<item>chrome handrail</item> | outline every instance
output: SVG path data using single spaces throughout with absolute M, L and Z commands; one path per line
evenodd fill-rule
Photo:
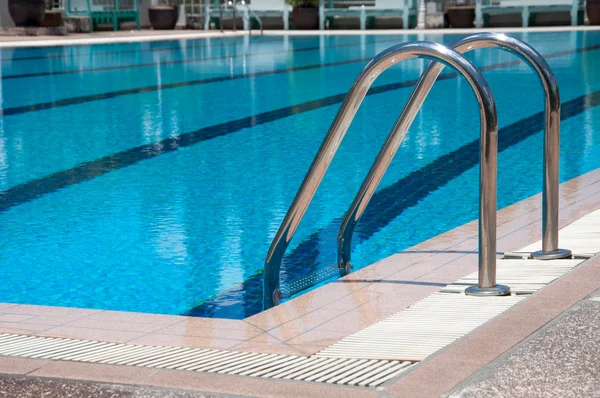
M 247 9 L 258 22 L 259 23 L 261 36 L 263 36 L 263 22 L 261 18 L 253 11 L 249 5 L 245 0 L 241 0 L 241 4 L 246 6 Z M 251 22 L 252 21 L 248 20 L 249 26 L 249 35 L 251 36 L 252 29 Z
M 452 45 L 457 52 L 464 53 L 479 48 L 496 47 L 516 54 L 538 74 L 545 93 L 544 165 L 543 192 L 543 244 L 542 251 L 532 253 L 533 258 L 548 259 L 564 258 L 571 255 L 571 251 L 558 248 L 559 160 L 560 118 L 560 96 L 555 77 L 545 59 L 534 49 L 526 43 L 503 34 L 493 33 L 479 33 L 462 39 Z M 351 256 L 351 239 L 356 225 L 363 213 L 421 106 L 444 66 L 443 64 L 431 62 L 416 85 L 408 101 L 353 201 L 343 220 L 338 236 L 338 266 L 342 272 L 348 272 L 352 267 L 350 260 Z M 486 270 L 480 270 L 479 279 L 479 288 L 489 287 L 496 276 L 487 275 Z M 485 255 L 480 250 L 480 256 Z M 479 238 L 483 235 L 480 230 Z
M 480 110 L 481 128 L 480 175 L 485 185 L 480 186 L 480 233 L 485 237 L 479 251 L 485 253 L 481 258 L 486 268 L 495 270 L 496 260 L 496 199 L 497 159 L 497 119 L 495 103 L 487 83 L 477 68 L 459 53 L 443 45 L 429 42 L 414 42 L 394 46 L 378 54 L 363 70 L 353 84 L 338 112 L 273 241 L 270 247 L 264 267 L 263 306 L 266 309 L 278 304 L 281 297 L 279 286 L 279 278 L 281 263 L 285 252 L 302 218 L 368 90 L 378 76 L 391 66 L 408 59 L 425 58 L 443 63 L 453 67 L 468 80 L 477 98 Z M 509 287 L 497 285 L 497 294 L 506 294 L 510 291 Z

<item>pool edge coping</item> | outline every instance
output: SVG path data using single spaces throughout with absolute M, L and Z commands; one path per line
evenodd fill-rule
M 0 36 L 0 48 L 52 47 L 61 46 L 106 44 L 135 43 L 158 41 L 167 41 L 197 39 L 248 37 L 257 37 L 249 35 L 247 31 L 210 31 L 188 29 L 179 31 L 158 32 L 151 30 L 144 29 L 139 31 L 100 32 L 79 34 L 68 36 L 38 36 L 34 38 L 30 36 Z M 578 31 L 600 31 L 600 26 L 587 25 L 580 26 L 518 27 L 478 28 L 460 29 L 412 29 L 408 30 L 398 29 L 368 30 L 311 30 L 307 31 L 283 30 L 264 30 L 264 36 L 280 36 L 284 37 L 297 36 L 350 36 L 402 35 L 447 34 L 470 34 L 478 32 L 523 33 L 544 33 Z M 3 41 L 3 37 L 11 37 L 10 40 Z

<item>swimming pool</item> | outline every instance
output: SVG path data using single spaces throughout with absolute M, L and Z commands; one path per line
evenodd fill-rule
M 350 84 L 371 56 L 398 42 L 421 39 L 450 43 L 462 36 L 444 35 L 258 37 L 1 50 L 0 190 L 0 302 L 6 302 L 243 319 L 261 310 L 262 269 L 268 247 Z M 359 268 L 477 218 L 479 117 L 475 99 L 467 82 L 449 73 L 435 85 L 356 230 L 352 263 Z M 282 283 L 288 284 L 309 273 L 328 268 L 336 259 L 336 236 L 340 221 L 424 66 L 424 61 L 407 61 L 385 73 L 373 86 L 298 230 L 282 265 Z M 483 69 L 497 101 L 500 128 L 499 143 L 498 207 L 504 207 L 541 191 L 543 95 L 537 79 L 524 64 L 505 52 L 489 50 L 476 50 L 467 56 Z M 513 34 L 545 55 L 559 81 L 562 105 L 561 182 L 600 167 L 600 78 L 593 72 L 600 67 L 600 31 Z

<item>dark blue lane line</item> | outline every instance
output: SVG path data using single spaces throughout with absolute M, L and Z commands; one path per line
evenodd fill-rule
M 143 63 L 137 64 L 119 65 L 82 69 L 76 69 L 57 71 L 41 72 L 10 75 L 3 75 L 0 80 L 9 80 L 27 78 L 73 74 L 77 74 L 115 70 L 157 66 L 162 65 L 172 65 L 183 64 L 201 61 L 217 60 L 224 59 L 232 59 L 250 56 L 259 56 L 314 51 L 322 49 L 346 47 L 352 47 L 361 45 L 364 43 L 358 42 L 354 42 L 335 45 L 306 47 L 296 49 L 251 53 L 247 53 L 209 57 L 199 57 L 184 59 Z M 375 44 L 389 42 L 396 42 L 398 39 L 390 39 L 386 40 L 372 40 L 363 44 Z
M 369 61 L 372 58 L 361 58 L 322 64 L 316 64 L 299 67 L 281 69 L 235 75 L 222 76 L 158 85 L 149 86 L 138 88 L 134 88 L 110 92 L 67 98 L 54 101 L 0 109 L 0 116 L 8 116 L 78 104 L 115 98 L 130 95 L 134 95 L 161 90 L 172 89 L 190 86 L 245 79 L 249 78 L 274 75 L 343 65 Z
M 136 147 L 77 165 L 77 166 L 17 185 L 4 191 L 0 192 L 0 213 L 10 208 L 72 185 L 87 181 L 115 170 L 130 166 L 144 160 L 149 159 L 204 141 L 234 133 L 241 130 L 328 106 L 341 103 L 345 97 L 346 93 L 340 93 L 319 99 L 281 108 L 202 128 L 198 130 L 167 138 L 157 142 Z M 415 85 L 417 79 L 373 87 L 368 91 L 367 96 L 379 94 L 410 87 Z M 513 61 L 484 66 L 479 70 L 488 71 L 518 64 L 520 60 Z M 556 57 L 580 51 L 589 51 L 600 47 L 600 45 L 576 50 L 570 52 L 564 51 L 546 55 L 546 58 Z M 455 71 L 439 75 L 438 80 L 445 80 L 459 77 Z
M 54 59 L 80 57 L 84 56 L 111 55 L 126 53 L 132 53 L 155 52 L 180 49 L 182 45 L 178 44 L 173 46 L 164 46 L 149 48 L 142 48 L 127 50 L 95 52 L 80 53 L 74 54 L 54 54 L 37 56 L 0 58 L 0 62 L 26 61 L 30 60 L 47 59 Z M 188 45 L 184 49 L 197 48 L 206 48 L 207 44 L 212 47 L 227 47 L 233 44 L 244 44 L 232 41 L 238 37 L 226 37 L 224 38 L 211 38 L 211 40 L 219 39 L 224 42 L 218 43 L 207 43 L 207 38 L 170 40 L 164 42 L 167 43 L 179 42 L 181 40 L 197 42 L 201 45 Z M 281 41 L 280 37 L 270 38 L 264 37 L 259 42 L 272 42 Z M 303 41 L 311 41 L 315 39 L 315 36 L 310 36 L 306 38 L 300 38 L 294 39 L 294 42 Z M 73 48 L 73 45 L 65 45 L 63 46 L 56 46 L 52 48 Z M 151 42 L 140 42 L 140 44 L 145 43 L 164 43 L 162 42 L 155 41 Z M 120 44 L 131 44 L 129 43 L 117 43 Z M 24 50 L 24 48 L 19 48 L 19 50 Z
M 391 185 L 382 189 L 374 194 L 356 229 L 353 241 L 355 245 L 363 243 L 395 219 L 404 211 L 415 206 L 428 195 L 444 186 L 479 163 L 479 139 L 468 143 L 453 151 L 440 157 L 418 170 L 414 171 Z M 283 258 L 281 285 L 290 283 L 329 264 L 334 264 L 336 260 L 336 238 L 342 217 L 333 220 L 328 226 L 317 231 L 312 234 Z M 262 270 L 249 277 L 242 283 L 205 301 L 182 315 L 191 316 L 242 319 L 262 311 Z M 503 152 L 542 130 L 544 123 L 544 113 L 540 112 L 505 127 L 499 130 L 498 151 Z M 562 104 L 561 120 L 567 120 L 589 109 L 600 105 L 600 90 L 579 97 Z
M 91 161 L 83 163 L 72 168 L 54 173 L 13 187 L 0 193 L 0 213 L 14 206 L 28 202 L 42 196 L 72 185 L 87 181 L 115 170 L 130 166 L 144 160 L 175 151 L 180 148 L 190 146 L 200 142 L 231 134 L 238 131 L 313 110 L 340 103 L 345 99 L 345 93 L 341 93 L 319 99 L 262 113 L 202 128 L 198 130 L 167 138 L 157 142 L 132 148 Z M 373 87 L 367 92 L 368 96 L 414 86 L 418 80 L 414 79 L 402 82 Z M 439 75 L 438 80 L 444 80 L 454 78 L 459 75 L 454 72 Z M 489 66 L 488 70 L 521 62 L 515 61 Z
M 7 116 L 50 109 L 102 100 L 106 100 L 123 96 L 134 95 L 156 91 L 205 84 L 256 77 L 274 75 L 285 73 L 295 72 L 369 61 L 372 58 L 362 58 L 322 64 L 318 64 L 267 71 L 229 76 L 222 76 L 210 78 L 137 88 L 128 89 L 110 92 L 67 98 L 54 101 L 0 109 L 0 116 Z M 548 59 L 576 53 L 591 51 L 600 49 L 600 45 L 596 45 L 587 47 L 553 53 L 544 56 Z M 481 67 L 480 71 L 486 71 L 521 64 L 520 60 L 507 62 Z M 453 77 L 458 76 L 454 73 Z

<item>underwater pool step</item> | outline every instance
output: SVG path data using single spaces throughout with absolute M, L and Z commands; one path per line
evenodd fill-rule
M 297 356 L 176 347 L 146 346 L 71 339 L 12 334 L 0 334 L 0 356 L 6 356 L 26 358 L 130 366 L 200 372 L 289 380 L 319 382 L 352 386 L 375 387 L 409 369 L 415 363 L 410 361 L 384 360 L 353 358 L 326 358 Z
M 325 281 L 333 278 L 337 278 L 340 276 L 340 272 L 336 264 L 332 264 L 318 270 L 313 271 L 302 277 L 294 281 L 294 282 L 282 284 L 280 290 L 283 298 L 289 298 L 296 294 Z

